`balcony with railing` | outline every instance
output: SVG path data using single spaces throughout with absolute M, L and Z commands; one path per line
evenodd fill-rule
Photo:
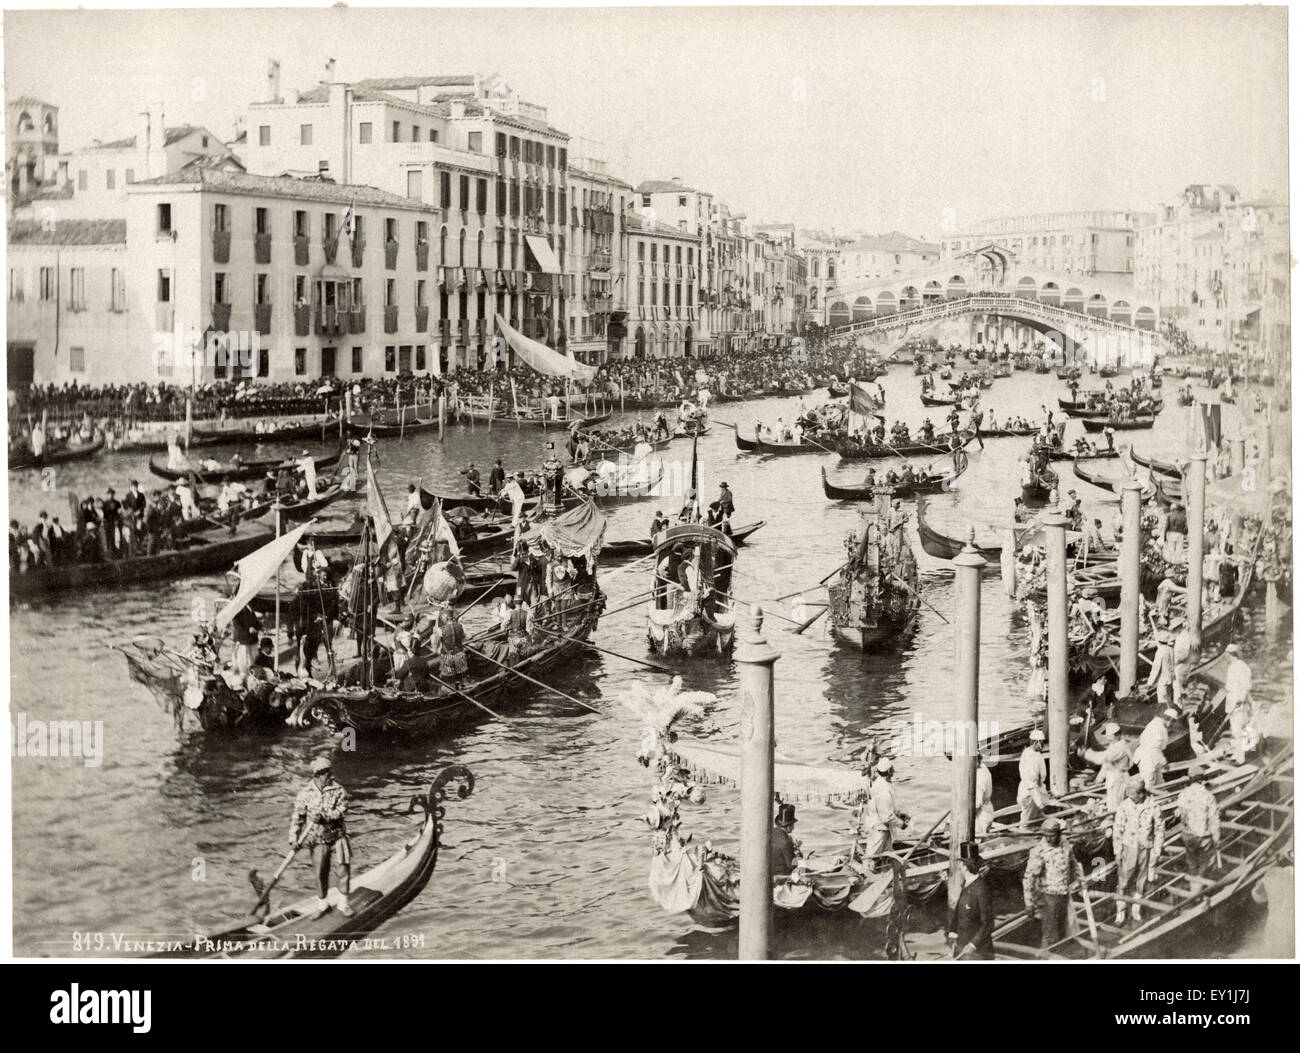
M 271 245 L 272 241 L 270 233 L 256 233 L 254 236 L 254 251 L 255 263 L 260 264 L 269 264 L 271 261 Z
M 607 272 L 611 269 L 612 263 L 612 258 L 610 253 L 602 251 L 598 251 L 590 254 L 588 261 L 589 271 Z
M 384 309 L 384 332 L 390 334 L 398 332 L 398 313 L 399 309 L 397 305 L 386 305 Z

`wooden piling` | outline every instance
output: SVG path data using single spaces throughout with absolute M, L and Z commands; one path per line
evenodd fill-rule
M 1121 485 L 1122 534 L 1119 567 L 1121 582 L 1120 613 L 1120 654 L 1118 695 L 1122 698 L 1131 693 L 1136 685 L 1140 630 L 1141 520 L 1142 484 L 1130 477 Z
M 773 924 L 773 908 L 771 870 L 771 844 L 774 821 L 774 665 L 779 655 L 768 643 L 762 631 L 762 607 L 754 605 L 742 621 L 735 656 L 740 668 L 741 698 L 740 733 L 742 756 L 741 781 L 741 810 L 739 956 L 740 960 L 762 960 L 769 957 Z
M 438 397 L 438 437 L 440 442 L 444 440 L 444 435 L 446 416 L 446 397 L 445 393 L 440 393 Z
M 1188 523 L 1187 550 L 1186 620 L 1193 648 L 1199 649 L 1201 641 L 1202 617 L 1202 591 L 1204 559 L 1204 543 L 1207 451 L 1202 447 L 1192 450 L 1191 460 L 1186 472 L 1186 507 Z
M 949 905 L 954 907 L 961 891 L 963 880 L 959 848 L 964 843 L 974 839 L 974 828 L 978 736 L 981 592 L 982 570 L 986 563 L 974 544 L 974 531 L 972 527 L 966 546 L 953 562 L 956 569 L 954 609 L 954 633 L 956 682 L 954 720 L 958 731 L 953 738 L 950 832 Z
M 1068 626 L 1068 595 L 1066 575 L 1066 517 L 1056 510 L 1051 510 L 1040 518 L 1046 534 L 1048 633 L 1048 690 L 1047 735 L 1049 754 L 1050 790 L 1054 797 L 1068 793 L 1068 744 L 1069 728 L 1068 667 L 1069 649 Z

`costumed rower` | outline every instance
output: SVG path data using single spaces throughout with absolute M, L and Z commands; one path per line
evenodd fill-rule
M 348 797 L 346 792 L 332 777 L 332 764 L 328 758 L 321 756 L 312 761 L 312 780 L 300 791 L 295 802 L 290 830 L 290 843 L 293 848 L 310 847 L 317 881 L 318 897 L 313 919 L 322 917 L 331 907 L 330 875 L 331 863 L 336 862 L 339 868 L 338 893 L 334 904 L 342 915 L 349 916 L 355 914 L 348 902 L 350 879 L 351 850 L 345 824 Z

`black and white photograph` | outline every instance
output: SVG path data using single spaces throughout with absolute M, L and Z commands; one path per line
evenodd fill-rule
M 9 754 L 8 957 L 43 965 L 208 960 L 875 963 L 1217 962 L 1216 987 L 1246 989 L 1227 966 L 1295 961 L 1289 9 L 1284 6 L 277 6 L 252 0 L 239 7 L 23 6 L 3 11 Z M 1249 1025 L 1248 991 L 1223 1003 L 1143 985 L 1143 1024 Z M 148 1010 L 71 986 L 38 1007 L 53 1023 L 148 1024 Z M 240 984 L 210 964 L 184 984 Z M 1021 969 L 1006 993 L 1063 975 Z M 972 974 L 924 973 L 938 991 Z

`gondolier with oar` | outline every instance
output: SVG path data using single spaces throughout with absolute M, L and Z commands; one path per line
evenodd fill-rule
M 317 756 L 311 764 L 312 779 L 297 795 L 291 821 L 290 842 L 293 849 L 310 848 L 318 887 L 317 908 L 311 918 L 320 918 L 330 909 L 331 900 L 342 915 L 351 916 L 354 912 L 349 903 L 351 850 L 345 824 L 348 796 L 344 788 L 332 779 L 332 762 L 325 756 Z M 331 897 L 330 880 L 332 863 L 338 863 L 338 879 L 337 896 Z

